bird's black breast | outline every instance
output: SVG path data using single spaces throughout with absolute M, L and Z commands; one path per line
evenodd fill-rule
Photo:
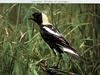
M 54 40 L 52 36 L 50 36 L 50 35 L 45 29 L 44 30 L 42 26 L 40 29 L 40 33 L 44 41 L 52 48 L 54 48 L 55 45 L 53 40 Z M 49 26 L 47 27 L 51 28 L 53 27 Z
M 41 26 L 40 31 L 41 35 L 45 42 L 49 45 L 51 49 L 55 49 L 60 53 L 64 52 L 60 49 L 58 43 L 57 45 L 57 41 L 54 41 L 58 39 L 56 38 L 54 38 L 54 36 L 48 32 L 42 27 Z M 57 31 L 50 25 L 51 26 L 48 25 L 47 27 L 54 31 Z

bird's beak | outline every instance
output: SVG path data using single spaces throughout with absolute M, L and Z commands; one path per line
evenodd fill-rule
M 34 18 L 30 16 L 28 19 L 29 20 L 34 20 Z

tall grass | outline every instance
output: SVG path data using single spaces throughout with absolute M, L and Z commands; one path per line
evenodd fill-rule
M 94 5 L 76 4 L 0 4 L 0 75 L 100 75 L 100 27 L 99 23 L 100 17 L 100 5 Z M 28 18 L 32 13 L 37 11 L 41 11 L 47 14 L 51 23 L 53 23 L 55 27 L 59 29 L 59 30 L 70 44 L 73 48 L 75 48 L 80 55 L 88 60 L 88 63 L 84 63 L 77 60 L 73 59 L 68 55 L 64 53 L 63 55 L 63 59 L 64 61 L 60 63 L 60 68 L 56 68 L 52 67 L 57 62 L 57 58 L 53 53 L 52 51 L 45 42 L 44 42 L 39 33 L 38 26 L 33 22 L 28 20 Z

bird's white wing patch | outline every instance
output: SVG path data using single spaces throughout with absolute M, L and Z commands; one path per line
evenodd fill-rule
M 43 28 L 50 33 L 56 35 L 57 36 L 61 36 L 61 34 L 60 34 L 56 32 L 55 32 L 49 28 L 44 26 Z
M 67 52 L 71 54 L 73 54 L 79 56 L 79 55 L 72 50 L 64 47 L 62 47 L 63 51 Z

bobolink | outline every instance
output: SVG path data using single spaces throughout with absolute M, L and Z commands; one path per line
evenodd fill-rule
M 65 39 L 61 33 L 60 35 L 60 33 L 50 22 L 49 24 L 48 18 L 44 13 L 38 12 L 34 12 L 36 13 L 33 13 L 31 18 L 28 19 L 30 19 L 37 23 L 39 27 L 40 31 L 40 33 L 45 42 L 49 45 L 51 49 L 55 52 L 54 50 L 55 50 L 60 54 L 65 52 L 66 53 L 70 54 L 70 55 L 75 57 L 80 58 L 80 56 L 76 51 L 75 49 L 71 47 L 67 41 Z

